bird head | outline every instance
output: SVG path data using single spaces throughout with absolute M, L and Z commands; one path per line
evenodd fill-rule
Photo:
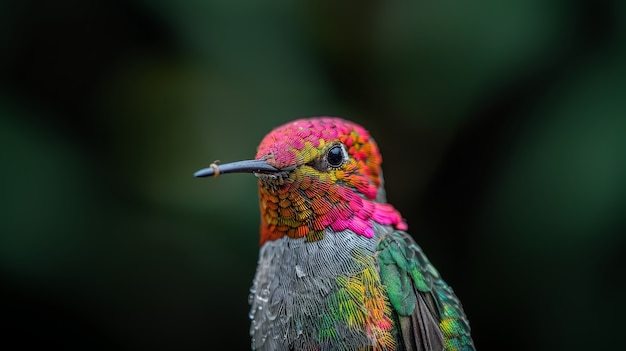
M 385 225 L 395 226 L 399 229 L 405 229 L 406 225 L 397 211 L 386 202 L 381 167 L 382 158 L 376 143 L 365 128 L 353 122 L 337 117 L 316 117 L 298 119 L 275 128 L 264 137 L 258 147 L 255 159 L 219 165 L 213 164 L 208 168 L 198 171 L 195 175 L 200 177 L 237 172 L 253 172 L 258 178 L 261 215 L 261 243 L 283 237 L 298 238 L 305 237 L 309 242 L 322 239 L 326 230 L 340 231 L 349 230 L 354 233 L 370 237 L 374 236 L 372 221 Z

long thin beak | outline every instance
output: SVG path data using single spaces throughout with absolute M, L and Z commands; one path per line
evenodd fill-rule
M 265 163 L 267 162 L 264 160 L 245 160 L 223 164 L 219 164 L 214 163 L 210 165 L 210 167 L 202 169 L 194 173 L 194 177 L 201 177 L 216 176 L 227 173 L 264 173 L 269 174 L 279 172 L 282 170 Z

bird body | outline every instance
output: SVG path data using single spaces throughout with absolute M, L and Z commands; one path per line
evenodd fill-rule
M 299 119 L 275 128 L 261 141 L 254 160 L 217 165 L 195 172 L 198 177 L 234 172 L 252 172 L 258 177 L 260 209 L 260 249 L 257 268 L 250 294 L 250 332 L 253 350 L 474 350 L 469 324 L 459 300 L 406 230 L 407 225 L 398 211 L 386 201 L 381 165 L 382 158 L 375 142 L 366 129 L 356 123 L 336 117 L 316 117 Z

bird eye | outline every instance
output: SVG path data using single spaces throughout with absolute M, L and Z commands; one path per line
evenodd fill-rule
M 327 155 L 327 160 L 328 164 L 332 167 L 337 167 L 341 166 L 344 161 L 344 157 L 342 147 L 339 145 L 335 145 L 328 150 Z

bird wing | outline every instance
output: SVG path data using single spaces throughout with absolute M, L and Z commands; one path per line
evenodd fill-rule
M 382 282 L 386 286 L 392 308 L 397 314 L 401 347 L 408 351 L 419 350 L 474 350 L 473 342 L 470 335 L 470 327 L 460 302 L 453 291 L 441 277 L 437 271 L 411 236 L 402 231 L 394 231 L 382 238 L 377 248 L 377 260 Z

